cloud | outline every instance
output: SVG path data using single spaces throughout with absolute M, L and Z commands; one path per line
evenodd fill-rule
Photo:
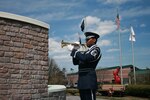
M 120 50 L 118 49 L 115 48 L 107 50 L 107 52 L 115 52 Z
M 113 5 L 111 4 L 116 5 L 120 5 L 130 2 L 138 2 L 142 0 L 97 0 L 97 1 L 102 3 L 105 4 L 110 4 Z
M 93 16 L 88 16 L 84 19 L 86 19 L 86 23 L 87 27 L 95 24 L 97 25 L 99 23 L 101 19 Z
M 70 56 L 68 52 L 68 55 L 62 55 L 64 54 L 58 55 L 53 56 L 54 59 L 58 60 L 62 60 L 65 61 L 63 60 L 67 61 L 69 60 L 70 61 L 71 61 L 71 57 Z
M 97 17 L 93 16 L 87 16 L 86 19 L 86 31 L 91 31 L 98 32 L 101 36 L 101 37 L 111 33 L 115 30 L 116 30 L 116 26 L 114 22 L 110 20 L 104 20 L 104 21 Z M 54 37 L 56 38 L 52 37 L 54 38 L 49 38 L 49 52 L 50 56 L 51 56 L 55 59 L 60 60 L 64 60 L 65 63 L 66 61 L 66 59 L 70 59 L 70 56 L 68 55 L 69 53 L 66 47 L 62 48 L 61 47 L 61 40 L 59 40 L 60 38 Z M 65 42 L 69 42 L 72 43 L 78 41 L 78 33 L 73 33 L 75 34 L 63 35 L 65 36 L 61 38 L 63 39 L 64 39 Z M 100 40 L 102 41 L 98 42 L 98 45 L 102 47 L 103 46 L 111 46 L 112 44 L 111 45 L 111 40 Z M 86 38 L 85 37 L 84 34 L 80 34 L 82 39 Z
M 105 2 L 103 3 L 108 4 L 123 4 L 129 1 L 130 0 L 105 0 Z
M 86 31 L 90 31 L 95 32 L 102 36 L 103 36 L 112 32 L 116 29 L 116 27 L 115 22 L 114 22 L 110 20 L 106 20 L 102 21 L 100 18 L 92 16 L 87 16 L 85 20 L 85 23 Z
M 59 42 L 59 40 L 53 38 L 49 38 L 49 57 L 54 59 L 59 67 L 62 68 L 66 68 L 68 72 L 70 68 L 70 67 L 74 67 L 72 63 L 72 59 L 70 55 L 70 51 L 68 51 L 66 47 L 62 48 L 61 47 L 61 42 Z M 77 68 L 76 69 L 77 71 Z
M 48 13 L 41 13 L 40 15 L 34 14 L 30 14 L 30 17 L 43 21 L 48 22 L 54 20 L 52 21 L 56 20 L 60 20 L 64 17 L 66 16 L 64 12 L 60 12 L 54 13 L 56 12 L 51 13 L 47 12 Z
M 100 45 L 101 47 L 104 46 L 110 46 L 111 45 L 111 41 L 109 40 L 102 40 L 97 44 Z
M 71 0 L 67 1 L 59 0 L 40 0 L 42 1 L 38 0 L 39 1 L 35 0 L 21 0 L 23 1 L 14 0 L 10 1 L 2 0 L 0 2 L 0 9 L 2 9 L 9 12 L 14 13 L 21 15 L 25 15 L 29 17 L 37 19 L 43 21 L 47 22 L 52 20 L 71 19 L 81 18 L 81 16 L 78 16 L 74 14 L 74 10 L 73 9 L 80 7 L 81 7 L 80 5 L 82 4 L 83 0 L 77 1 Z
M 53 38 L 49 38 L 49 51 L 52 51 L 57 53 L 59 51 L 60 52 L 61 47 L 60 42 L 59 42 Z M 56 50 L 56 48 L 57 48 L 57 49 Z
M 79 38 L 79 34 L 77 33 L 73 33 L 75 34 L 64 35 L 64 41 L 67 42 L 73 43 L 71 42 L 77 42 Z M 80 34 L 81 39 L 82 38 L 85 38 L 84 34 Z
M 150 15 L 149 11 L 150 13 L 150 7 L 145 7 L 145 8 L 138 6 L 139 7 L 130 8 L 126 10 L 121 11 L 122 16 L 121 14 L 121 16 L 128 17 L 137 17 L 146 15 Z
M 59 60 L 68 58 L 70 56 L 69 53 L 70 53 L 65 46 L 63 49 L 61 46 L 61 42 L 60 41 L 53 38 L 49 38 L 49 55 L 55 59 L 59 59 Z
M 115 59 L 115 57 L 113 56 L 106 56 L 102 58 L 106 60 L 105 61 L 111 60 L 111 61 Z
M 146 24 L 141 24 L 140 27 L 146 27 Z

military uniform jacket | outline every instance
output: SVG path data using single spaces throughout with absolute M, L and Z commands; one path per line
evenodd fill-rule
M 79 75 L 78 80 L 78 89 L 97 89 L 97 78 L 95 69 L 101 57 L 101 53 L 100 48 L 95 45 L 94 45 L 92 46 L 88 49 L 89 50 L 82 52 L 84 51 L 73 50 L 71 53 L 72 58 L 73 56 L 73 64 L 75 65 L 79 65 L 78 68 L 79 69 L 78 74 Z

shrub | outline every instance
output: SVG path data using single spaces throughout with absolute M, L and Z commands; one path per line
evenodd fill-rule
M 129 85 L 127 86 L 125 91 L 126 95 L 134 96 L 143 97 L 150 97 L 150 85 Z
M 68 94 L 75 95 L 79 95 L 79 90 L 78 89 L 70 88 L 66 90 Z

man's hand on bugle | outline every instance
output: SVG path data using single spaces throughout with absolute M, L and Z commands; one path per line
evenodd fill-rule
M 80 48 L 80 43 L 78 42 L 73 43 L 75 44 L 71 44 L 67 45 L 67 49 L 70 51 L 74 50 L 72 49 L 76 49 L 76 50 Z

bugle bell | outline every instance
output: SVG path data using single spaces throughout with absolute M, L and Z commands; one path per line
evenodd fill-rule
M 68 45 L 81 46 L 86 47 L 86 45 L 84 44 L 74 43 L 64 42 L 63 39 L 61 42 L 61 46 L 62 48 Z

